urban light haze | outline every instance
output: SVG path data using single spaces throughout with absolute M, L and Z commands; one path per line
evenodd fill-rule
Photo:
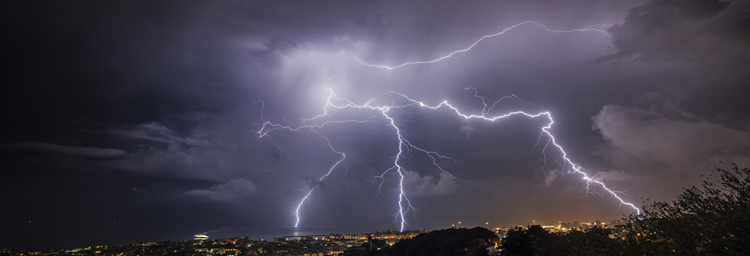
M 362 232 L 484 226 L 489 228 L 532 224 L 557 225 L 559 221 L 611 221 L 636 212 L 644 200 L 671 201 L 687 186 L 696 185 L 715 168 L 731 163 L 750 166 L 750 6 L 744 1 L 685 0 L 621 1 L 595 0 L 541 1 L 432 1 L 428 2 L 362 1 L 8 1 L 2 3 L 3 44 L 2 111 L 4 135 L 0 142 L 2 207 L 0 248 L 61 248 L 167 240 L 188 240 L 201 233 L 217 238 L 282 229 L 356 230 Z

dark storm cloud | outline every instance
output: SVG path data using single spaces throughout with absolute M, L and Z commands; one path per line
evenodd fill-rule
M 267 61 L 255 55 L 258 47 L 266 50 L 274 62 L 288 50 L 311 42 L 332 43 L 331 38 L 377 33 L 378 20 L 377 5 L 361 5 L 327 2 L 278 3 L 271 1 L 236 1 L 214 2 L 185 1 L 156 3 L 147 1 L 105 3 L 91 0 L 74 5 L 52 3 L 36 8 L 30 4 L 8 3 L 3 16 L 9 34 L 8 47 L 4 48 L 9 60 L 16 63 L 10 71 L 5 84 L 16 84 L 10 94 L 22 97 L 2 101 L 9 116 L 19 116 L 18 103 L 37 103 L 38 112 L 29 112 L 32 116 L 60 114 L 64 117 L 75 118 L 84 117 L 117 124 L 151 122 L 165 115 L 191 111 L 224 112 L 246 102 L 245 96 L 253 98 L 259 95 L 273 95 L 275 85 L 269 84 Z M 32 109 L 20 109 L 25 113 Z
M 379 6 L 375 3 L 240 1 L 211 2 L 187 1 L 161 2 L 108 2 L 90 1 L 70 4 L 52 2 L 40 5 L 28 2 L 3 3 L 3 26 L 9 38 L 2 50 L 5 63 L 13 66 L 2 79 L 8 90 L 2 94 L 1 107 L 7 130 L 2 140 L 7 173 L 4 182 L 20 179 L 25 181 L 38 174 L 43 183 L 55 180 L 63 201 L 84 200 L 75 191 L 104 196 L 92 202 L 105 212 L 118 210 L 119 206 L 103 203 L 133 200 L 134 218 L 147 223 L 181 211 L 192 212 L 195 204 L 218 209 L 203 212 L 228 212 L 220 220 L 239 212 L 253 221 L 214 223 L 217 217 L 177 218 L 183 227 L 194 225 L 203 230 L 216 226 L 281 225 L 288 222 L 287 200 L 278 196 L 293 187 L 304 172 L 280 178 L 280 183 L 255 183 L 264 178 L 258 171 L 274 169 L 283 156 L 271 141 L 258 139 L 253 124 L 261 123 L 259 98 L 269 102 L 266 115 L 281 119 L 295 109 L 286 108 L 281 99 L 289 98 L 296 102 L 307 93 L 291 80 L 284 89 L 277 70 L 288 54 L 299 48 L 328 44 L 339 47 L 350 38 L 369 37 L 380 33 Z M 2 246 L 47 246 L 39 239 L 3 239 Z M 240 199 L 265 206 L 258 216 L 230 203 Z M 147 211 L 151 200 L 168 200 L 173 212 L 159 206 Z M 15 207 L 38 198 L 43 206 L 48 205 L 43 197 L 27 197 L 11 202 Z M 131 178 L 117 180 L 90 174 L 98 172 L 115 176 L 124 171 Z M 136 233 L 118 232 L 127 239 L 108 243 L 147 239 Z M 74 229 L 60 225 L 48 225 L 51 234 Z M 55 246 L 89 245 L 75 234 L 72 243 Z M 83 212 L 73 204 L 58 207 L 68 212 Z M 93 223 L 85 218 L 66 218 L 71 223 Z M 47 169 L 62 171 L 70 175 L 49 176 Z M 143 182 L 159 178 L 170 180 L 160 185 Z M 97 192 L 118 189 L 130 194 Z M 79 179 L 102 186 L 80 185 Z M 80 159 L 59 158 L 55 154 L 73 156 Z M 42 218 L 38 215 L 29 215 L 30 220 Z M 102 161 L 90 161 L 81 158 L 95 158 Z M 92 228 L 80 232 L 99 232 Z M 26 218 L 14 215 L 13 221 Z M 5 186 L 7 192 L 18 188 Z M 196 178 L 201 185 L 190 184 Z M 82 168 L 82 173 L 70 172 Z
M 715 65 L 730 61 L 729 65 L 746 65 L 750 51 L 750 38 L 747 33 L 750 29 L 750 5 L 745 1 L 693 0 L 686 1 L 664 0 L 654 0 L 630 10 L 623 23 L 613 26 L 609 30 L 613 37 L 613 45 L 618 49 L 617 53 L 602 58 L 602 60 L 621 58 L 633 58 L 637 60 L 668 61 L 677 60 Z
M 120 130 L 116 129 L 108 131 L 113 134 L 132 138 L 141 139 L 147 141 L 166 143 L 174 143 L 189 146 L 213 146 L 212 142 L 200 138 L 190 137 L 183 138 L 181 137 L 175 136 L 173 131 L 167 127 L 155 122 L 136 125 L 132 130 Z M 195 134 L 194 136 L 199 136 L 199 134 Z
M 632 191 L 638 190 L 645 197 L 668 200 L 686 184 L 699 184 L 699 174 L 729 162 L 747 165 L 748 117 L 744 109 L 750 107 L 747 102 L 736 95 L 747 95 L 747 65 L 750 58 L 749 18 L 750 8 L 747 1 L 683 1 L 653 0 L 630 9 L 623 21 L 609 28 L 616 52 L 599 58 L 602 64 L 613 60 L 625 69 L 640 67 L 652 68 L 661 77 L 683 77 L 691 80 L 663 82 L 639 92 L 640 96 L 628 102 L 604 105 L 593 118 L 593 127 L 604 140 L 599 152 L 611 162 L 610 173 L 637 181 Z M 658 189 L 651 185 L 664 184 Z
M 500 101 L 488 116 L 516 110 L 553 113 L 555 141 L 594 178 L 628 193 L 626 199 L 669 197 L 692 180 L 685 177 L 708 169 L 718 161 L 742 161 L 747 136 L 745 102 L 722 103 L 726 95 L 741 99 L 738 88 L 748 80 L 739 74 L 725 79 L 723 68 L 703 69 L 679 63 L 683 60 L 732 66 L 723 56 L 739 53 L 731 60 L 739 61 L 746 51 L 741 4 L 734 2 L 711 9 L 666 1 L 588 1 L 471 1 L 395 2 L 273 1 L 55 2 L 40 7 L 27 3 L 4 3 L 2 20 L 8 34 L 5 62 L 14 64 L 1 81 L 10 88 L 0 96 L 0 111 L 7 120 L 1 152 L 7 166 L 1 193 L 25 191 L 30 195 L 4 199 L 3 204 L 22 209 L 30 200 L 40 204 L 11 217 L 10 231 L 26 232 L 18 238 L 0 239 L 0 245 L 43 246 L 31 237 L 42 228 L 27 229 L 28 220 L 45 223 L 53 234 L 74 234 L 67 244 L 87 246 L 96 241 L 84 233 L 108 234 L 119 243 L 149 239 L 187 240 L 196 232 L 223 227 L 288 227 L 294 224 L 294 211 L 311 187 L 316 189 L 301 207 L 302 227 L 394 228 L 399 175 L 391 169 L 399 145 L 393 128 L 379 110 L 323 108 L 331 91 L 356 103 L 384 106 L 409 102 L 391 91 L 434 105 L 446 100 L 466 114 L 482 114 L 482 94 L 489 103 L 514 93 L 530 105 L 513 99 Z M 451 157 L 434 160 L 458 179 L 443 172 L 421 151 L 410 149 L 401 158 L 405 176 L 404 188 L 417 209 L 407 215 L 412 228 L 441 228 L 460 220 L 480 226 L 487 220 L 500 226 L 545 222 L 617 218 L 628 210 L 606 196 L 590 196 L 581 177 L 563 168 L 562 154 L 538 136 L 549 119 L 518 116 L 492 122 L 464 119 L 448 109 L 430 109 L 412 106 L 388 111 L 404 137 L 415 146 Z M 560 31 L 612 23 L 612 39 L 599 32 L 550 33 L 536 26 L 523 26 L 476 45 L 472 50 L 437 63 L 390 70 L 362 66 L 357 60 L 380 65 L 435 59 L 472 44 L 480 37 L 530 19 Z M 367 120 L 329 124 L 321 128 L 271 131 L 265 138 L 257 133 L 265 121 L 293 127 L 330 121 Z M 671 42 L 684 37 L 701 39 L 694 42 Z M 61 219 L 44 213 L 59 208 Z M 321 180 L 341 158 L 344 151 L 346 159 Z M 115 217 L 128 228 L 110 225 Z M 303 121 L 326 112 L 329 116 Z
M 623 163 L 633 160 L 637 162 L 654 162 L 661 165 L 669 166 L 668 170 L 677 171 L 695 171 L 694 165 L 701 162 L 706 163 L 715 162 L 723 158 L 731 162 L 744 163 L 748 160 L 744 153 L 750 150 L 747 146 L 750 142 L 750 132 L 734 129 L 703 120 L 693 120 L 682 118 L 670 118 L 661 113 L 659 109 L 647 109 L 631 108 L 614 105 L 606 105 L 594 119 L 594 127 L 601 132 L 603 137 L 613 149 L 619 151 L 616 155 L 623 159 L 615 159 L 616 162 Z
M 687 112 L 680 106 L 658 94 L 647 93 L 645 98 L 657 97 L 663 102 L 647 106 L 646 108 L 606 105 L 593 119 L 593 128 L 599 131 L 607 142 L 609 155 L 614 157 L 613 161 L 620 166 L 629 163 L 649 163 L 662 167 L 668 167 L 661 171 L 689 172 L 700 170 L 697 166 L 704 166 L 708 163 L 716 163 L 720 161 L 745 163 L 749 160 L 745 153 L 749 150 L 750 134 L 746 130 L 729 127 L 720 123 L 716 123 Z
M 593 117 L 593 129 L 600 133 L 605 142 L 599 152 L 613 164 L 612 169 L 601 176 L 597 173 L 598 177 L 611 178 L 609 174 L 634 181 L 640 193 L 652 199 L 661 200 L 668 200 L 686 184 L 699 184 L 700 174 L 717 167 L 722 167 L 727 163 L 736 163 L 740 165 L 750 164 L 747 153 L 750 149 L 750 132 L 746 129 L 737 129 L 720 120 L 709 120 L 686 111 L 684 95 L 671 97 L 653 92 L 646 92 L 641 100 L 635 106 L 605 105 L 597 115 Z M 666 180 L 657 188 L 648 184 L 658 184 Z
M 46 143 L 34 142 L 25 142 L 14 144 L 0 145 L 0 150 L 11 151 L 24 151 L 48 153 L 67 155 L 72 157 L 93 158 L 117 158 L 125 156 L 127 153 L 121 150 L 108 148 L 87 147 L 73 146 L 69 146 Z

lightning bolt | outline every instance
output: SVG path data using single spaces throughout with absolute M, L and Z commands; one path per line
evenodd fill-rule
M 326 126 L 339 124 L 386 123 L 393 128 L 398 142 L 396 153 L 393 157 L 393 165 L 387 169 L 381 174 L 372 178 L 373 183 L 380 179 L 378 187 L 378 196 L 381 192 L 385 177 L 389 172 L 396 172 L 399 181 L 397 202 L 398 210 L 394 215 L 394 221 L 399 222 L 401 232 L 407 225 L 406 214 L 415 209 L 404 190 L 405 169 L 400 162 L 409 154 L 416 152 L 421 153 L 432 159 L 432 163 L 437 169 L 458 181 L 463 181 L 438 165 L 438 159 L 456 160 L 447 156 L 415 146 L 403 136 L 395 118 L 388 113 L 392 110 L 418 106 L 422 108 L 438 111 L 442 109 L 451 111 L 463 118 L 471 125 L 471 120 L 478 120 L 493 122 L 513 116 L 521 115 L 532 119 L 545 118 L 549 120 L 546 126 L 541 128 L 540 135 L 534 148 L 539 145 L 542 137 L 548 137 L 547 142 L 542 150 L 544 157 L 544 164 L 541 168 L 546 175 L 547 158 L 546 152 L 551 145 L 562 153 L 563 164 L 562 169 L 566 167 L 573 172 L 581 175 L 586 184 L 586 192 L 604 195 L 590 188 L 592 184 L 598 185 L 607 193 L 620 202 L 620 206 L 625 205 L 640 213 L 640 209 L 633 204 L 626 201 L 619 196 L 623 193 L 615 190 L 604 183 L 589 176 L 579 164 L 574 163 L 550 131 L 554 122 L 550 112 L 528 113 L 524 111 L 515 111 L 493 116 L 488 115 L 501 100 L 513 98 L 524 104 L 530 104 L 522 101 L 518 96 L 514 95 L 503 97 L 489 105 L 485 100 L 486 93 L 480 96 L 475 88 L 465 88 L 474 91 L 474 97 L 481 99 L 484 107 L 479 115 L 462 113 L 459 109 L 444 101 L 437 105 L 431 106 L 394 91 L 383 94 L 405 100 L 406 104 L 396 105 L 395 100 L 389 105 L 372 105 L 373 99 L 363 104 L 357 104 L 347 99 L 337 96 L 333 89 L 328 89 L 330 93 L 323 108 L 323 113 L 308 119 L 303 119 L 303 125 L 294 127 L 270 122 L 261 114 L 263 126 L 255 132 L 261 137 L 268 137 L 281 153 L 281 147 L 270 138 L 270 133 L 281 130 L 297 132 L 304 130 L 312 131 L 326 140 L 332 152 L 341 156 L 315 184 L 311 184 L 305 195 L 300 201 L 295 210 L 296 221 L 295 228 L 299 225 L 302 206 L 312 194 L 317 185 L 330 175 L 339 164 L 346 160 L 346 153 L 335 149 L 329 138 L 318 131 Z M 352 55 L 360 64 L 371 67 L 392 70 L 411 65 L 435 63 L 458 55 L 467 52 L 484 40 L 502 35 L 511 30 L 524 25 L 533 25 L 540 27 L 549 32 L 558 33 L 589 32 L 599 32 L 610 38 L 612 37 L 602 28 L 610 25 L 597 24 L 586 28 L 570 30 L 555 30 L 533 21 L 525 21 L 507 28 L 497 33 L 483 36 L 467 47 L 453 52 L 433 60 L 408 62 L 394 66 L 376 65 L 367 63 Z M 371 110 L 374 114 L 368 118 L 359 120 L 336 120 L 328 113 L 331 108 L 341 110 L 346 109 Z M 319 122 L 316 124 L 308 124 L 308 122 Z
M 328 171 L 326 174 L 321 177 L 318 181 L 318 183 L 324 181 L 322 180 L 329 176 L 334 169 L 342 162 L 346 159 L 346 154 L 343 152 L 339 152 L 335 150 L 330 141 L 328 138 L 319 133 L 323 138 L 325 138 L 328 143 L 328 144 L 332 151 L 341 155 L 341 159 L 334 164 Z M 300 215 L 299 211 L 302 205 L 308 198 L 311 195 L 315 188 L 314 184 L 313 186 L 311 186 L 309 191 L 306 195 L 300 202 L 297 207 L 295 211 L 296 220 L 295 224 L 295 228 L 298 227 L 300 220 Z
M 423 153 L 432 160 L 433 165 L 442 172 L 459 181 L 463 181 L 449 172 L 442 168 L 437 162 L 437 158 L 457 161 L 451 157 L 442 155 L 436 152 L 427 150 L 414 145 L 402 136 L 400 128 L 396 125 L 396 121 L 388 113 L 391 109 L 404 108 L 418 103 L 413 101 L 409 104 L 401 106 L 374 106 L 370 104 L 372 100 L 363 105 L 356 104 L 349 100 L 337 96 L 332 89 L 329 89 L 329 95 L 323 108 L 323 113 L 314 117 L 302 120 L 306 123 L 330 117 L 329 108 L 342 109 L 349 108 L 371 110 L 385 119 L 388 124 L 394 128 L 396 136 L 398 140 L 398 152 L 394 157 L 393 166 L 387 169 L 380 175 L 373 177 L 372 183 L 379 179 L 381 181 L 378 186 L 378 194 L 381 194 L 382 185 L 385 180 L 385 175 L 394 170 L 399 175 L 399 188 L 398 203 L 399 209 L 395 215 L 395 221 L 400 221 L 401 230 L 403 230 L 407 224 L 405 220 L 405 215 L 411 210 L 417 210 L 412 205 L 404 190 L 403 184 L 404 180 L 404 169 L 399 162 L 404 158 L 405 151 L 413 150 Z M 279 130 L 285 130 L 297 132 L 304 130 L 308 130 L 317 134 L 326 140 L 331 151 L 341 155 L 341 159 L 331 166 L 325 174 L 317 182 L 321 182 L 332 173 L 337 166 L 346 159 L 346 154 L 335 149 L 329 138 L 318 131 L 328 125 L 352 123 L 363 123 L 376 122 L 374 116 L 364 120 L 329 120 L 319 124 L 304 125 L 295 127 L 278 124 L 268 121 L 264 121 L 263 125 L 256 133 L 261 137 L 270 137 L 269 133 Z M 305 201 L 308 199 L 315 189 L 315 185 L 313 183 L 294 211 L 296 218 L 295 227 L 298 227 L 300 220 L 300 210 Z M 343 103 L 337 105 L 335 102 Z M 394 91 L 389 94 L 396 94 Z M 278 144 L 273 144 L 280 148 Z
M 402 94 L 392 91 L 385 93 L 406 100 L 407 104 L 399 105 L 377 106 L 370 105 L 372 100 L 363 105 L 355 104 L 347 99 L 338 97 L 333 90 L 329 89 L 330 93 L 324 108 L 324 113 L 305 121 L 310 121 L 320 119 L 329 115 L 328 111 L 329 107 L 340 109 L 350 108 L 372 110 L 385 119 L 387 124 L 394 128 L 398 144 L 397 152 L 394 156 L 393 165 L 378 176 L 374 177 L 373 182 L 380 179 L 379 190 L 380 194 L 386 174 L 393 171 L 398 175 L 398 211 L 393 215 L 403 231 L 407 224 L 405 215 L 412 210 L 416 210 L 407 196 L 404 189 L 405 168 L 400 163 L 407 151 L 413 150 L 423 153 L 432 159 L 432 163 L 442 172 L 459 181 L 463 181 L 442 168 L 437 162 L 437 158 L 455 160 L 455 159 L 415 146 L 404 137 L 394 117 L 388 114 L 392 110 L 416 106 L 433 110 L 447 109 L 468 121 L 476 119 L 490 122 L 494 122 L 513 116 L 520 115 L 535 119 L 542 117 L 548 118 L 549 122 L 541 130 L 542 135 L 537 141 L 537 145 L 541 137 L 547 136 L 548 140 L 543 149 L 545 164 L 547 159 L 546 152 L 549 146 L 557 148 L 562 154 L 564 162 L 563 169 L 567 166 L 575 173 L 580 174 L 587 183 L 586 190 L 590 193 L 600 194 L 591 188 L 591 184 L 599 185 L 606 192 L 619 201 L 621 205 L 627 205 L 640 214 L 640 209 L 633 204 L 626 201 L 620 197 L 621 192 L 614 190 L 601 181 L 592 178 L 584 171 L 582 166 L 573 162 L 561 145 L 557 143 L 556 139 L 550 131 L 554 122 L 550 112 L 529 113 L 522 111 L 514 111 L 500 115 L 490 116 L 488 109 L 494 106 L 499 100 L 491 105 L 485 103 L 485 107 L 479 115 L 462 113 L 458 108 L 444 101 L 437 105 L 431 106 Z M 346 159 L 346 154 L 335 149 L 328 138 L 316 130 L 332 124 L 376 122 L 372 116 L 369 120 L 331 120 L 315 125 L 305 125 L 296 127 L 284 126 L 266 121 L 261 129 L 256 132 L 262 137 L 268 136 L 271 131 L 280 130 L 299 131 L 303 129 L 308 129 L 324 138 L 333 152 L 341 155 L 341 159 L 331 166 L 325 174 L 317 182 L 321 182 L 331 174 L 337 166 Z M 300 224 L 300 209 L 316 188 L 313 184 L 295 209 L 296 222 L 295 227 Z M 335 104 L 333 100 L 346 103 L 342 105 Z M 505 99 L 511 96 L 500 98 Z M 483 96 L 479 96 L 484 101 Z
M 352 55 L 360 64 L 372 67 L 392 70 L 410 65 L 425 64 L 429 64 L 438 62 L 455 56 L 469 51 L 485 39 L 496 37 L 502 35 L 511 30 L 524 25 L 534 25 L 542 28 L 548 32 L 557 33 L 589 32 L 596 32 L 601 33 L 611 39 L 611 35 L 605 30 L 597 27 L 608 27 L 613 25 L 605 24 L 597 24 L 584 28 L 569 30 L 554 30 L 545 25 L 532 21 L 525 21 L 506 28 L 499 32 L 483 36 L 467 47 L 463 49 L 457 50 L 436 59 L 423 61 L 408 62 L 394 66 L 376 65 L 367 63 L 361 60 L 356 55 Z
M 549 123 L 541 129 L 542 134 L 549 137 L 548 145 L 546 145 L 544 151 L 550 143 L 562 153 L 562 157 L 565 165 L 570 165 L 570 170 L 583 176 L 583 178 L 587 183 L 587 191 L 591 191 L 590 185 L 593 183 L 600 185 L 603 189 L 616 199 L 623 205 L 629 206 L 639 214 L 641 210 L 633 204 L 625 201 L 618 195 L 622 192 L 615 191 L 604 183 L 598 180 L 592 179 L 588 174 L 584 172 L 582 166 L 573 162 L 568 156 L 567 153 L 562 146 L 557 143 L 555 138 L 549 130 L 553 127 L 554 121 L 550 112 L 542 112 L 534 114 L 530 114 L 523 111 L 516 111 L 491 117 L 486 116 L 484 110 L 481 115 L 470 115 L 461 113 L 459 109 L 451 105 L 446 101 L 441 102 L 438 106 L 430 106 L 423 103 L 407 97 L 407 96 L 399 94 L 401 96 L 416 104 L 418 104 L 423 107 L 436 110 L 442 107 L 446 107 L 454 111 L 456 115 L 463 117 L 467 120 L 476 119 L 493 122 L 499 120 L 512 116 L 521 115 L 531 118 L 536 118 L 542 116 L 544 116 L 549 119 Z M 545 155 L 545 163 L 546 161 L 546 153 Z

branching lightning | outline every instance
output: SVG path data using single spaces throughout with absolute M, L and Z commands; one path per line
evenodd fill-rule
M 542 28 L 548 32 L 559 33 L 586 32 L 596 32 L 601 33 L 610 38 L 612 37 L 604 30 L 597 27 L 608 27 L 612 25 L 601 24 L 593 25 L 586 28 L 567 30 L 557 30 L 551 29 L 545 25 L 532 21 L 525 21 L 504 29 L 497 33 L 483 36 L 466 48 L 452 52 L 444 56 L 432 60 L 408 62 L 394 66 L 377 65 L 364 62 L 356 56 L 352 55 L 359 63 L 370 67 L 381 68 L 391 70 L 411 65 L 435 63 L 469 51 L 482 41 L 486 39 L 502 35 L 509 31 L 521 26 L 528 24 L 532 24 Z
M 550 131 L 554 122 L 550 112 L 541 112 L 533 114 L 522 111 L 516 111 L 494 116 L 488 116 L 489 111 L 499 100 L 491 105 L 484 103 L 484 97 L 480 96 L 485 106 L 480 115 L 462 113 L 459 109 L 444 101 L 437 105 L 431 106 L 393 91 L 386 93 L 404 99 L 409 103 L 404 105 L 372 106 L 370 101 L 363 105 L 358 105 L 344 98 L 338 97 L 332 89 L 330 94 L 326 103 L 323 114 L 307 120 L 308 121 L 319 119 L 328 115 L 328 107 L 340 109 L 351 108 L 375 111 L 377 115 L 381 115 L 390 126 L 394 128 L 396 137 L 398 141 L 398 150 L 394 156 L 393 165 L 378 176 L 374 177 L 373 182 L 380 179 L 379 190 L 380 192 L 386 174 L 392 171 L 396 172 L 399 180 L 398 189 L 398 211 L 394 214 L 395 220 L 399 222 L 402 231 L 407 226 L 405 214 L 412 210 L 416 210 L 407 196 L 404 189 L 404 168 L 400 163 L 406 150 L 415 150 L 423 153 L 432 159 L 432 163 L 441 171 L 460 181 L 457 177 L 445 170 L 437 163 L 436 158 L 455 160 L 447 156 L 415 146 L 403 137 L 401 130 L 392 116 L 388 114 L 390 110 L 415 106 L 433 110 L 447 109 L 468 121 L 473 119 L 493 122 L 513 116 L 521 115 L 531 118 L 545 117 L 550 121 L 541 130 L 541 135 L 537 142 L 545 135 L 548 139 L 543 150 L 546 165 L 546 150 L 551 145 L 561 151 L 564 162 L 563 169 L 569 165 L 569 169 L 575 173 L 582 175 L 587 184 L 586 191 L 593 193 L 600 194 L 591 188 L 592 183 L 601 186 L 603 190 L 619 201 L 623 205 L 629 206 L 639 214 L 640 210 L 633 204 L 628 202 L 620 197 L 621 192 L 609 187 L 601 181 L 592 178 L 584 172 L 582 167 L 571 160 L 562 146 L 557 143 L 555 138 Z M 284 126 L 266 121 L 261 129 L 256 132 L 262 137 L 268 136 L 271 131 L 280 130 L 299 131 L 303 129 L 309 129 L 324 138 L 333 152 L 342 156 L 317 182 L 322 181 L 332 173 L 336 167 L 346 159 L 346 154 L 335 149 L 328 138 L 316 130 L 330 124 L 377 122 L 372 120 L 337 120 L 327 121 L 318 125 L 305 125 L 297 127 Z M 296 221 L 295 228 L 300 224 L 300 209 L 315 189 L 313 184 L 297 206 L 295 210 Z M 346 103 L 342 105 L 337 105 L 333 103 L 332 99 Z M 508 98 L 504 97 L 500 100 Z
M 324 113 L 309 119 L 304 119 L 305 122 L 310 122 L 322 119 L 330 116 L 328 112 L 329 108 L 343 109 L 348 108 L 361 109 L 373 111 L 378 115 L 385 119 L 388 124 L 394 128 L 396 137 L 398 140 L 398 152 L 394 157 L 393 166 L 387 169 L 380 175 L 373 177 L 372 182 L 379 180 L 378 190 L 380 194 L 385 177 L 390 171 L 395 171 L 399 177 L 399 188 L 398 203 L 399 209 L 395 215 L 396 221 L 400 221 L 401 230 L 403 230 L 407 224 L 405 220 L 405 214 L 412 210 L 417 210 L 412 205 L 405 192 L 403 187 L 404 179 L 404 169 L 399 162 L 402 160 L 405 150 L 415 150 L 423 153 L 432 160 L 433 165 L 442 172 L 459 181 L 461 180 L 442 168 L 437 162 L 437 158 L 445 159 L 455 161 L 453 158 L 415 146 L 402 136 L 400 128 L 396 125 L 396 121 L 387 113 L 392 109 L 408 107 L 419 103 L 410 99 L 411 103 L 403 106 L 372 106 L 369 101 L 363 105 L 358 105 L 347 99 L 339 97 L 335 94 L 333 90 L 329 90 L 330 93 L 322 112 Z M 273 123 L 265 120 L 263 125 L 256 133 L 261 137 L 270 137 L 269 133 L 278 130 L 298 131 L 305 130 L 309 130 L 319 135 L 327 141 L 331 151 L 341 155 L 341 159 L 331 166 L 327 173 L 317 181 L 320 182 L 331 174 L 332 171 L 342 162 L 346 159 L 346 154 L 336 150 L 329 139 L 317 130 L 329 125 L 351 123 L 363 123 L 374 122 L 375 116 L 364 120 L 334 120 L 326 121 L 320 124 L 312 125 L 304 125 L 296 127 L 287 126 Z M 296 218 L 295 227 L 298 227 L 300 220 L 300 209 L 304 203 L 314 191 L 315 185 L 313 184 L 297 206 L 295 210 L 295 214 Z M 343 102 L 343 104 L 336 104 L 333 102 Z M 389 94 L 403 95 L 392 92 Z M 274 142 L 277 147 L 279 145 Z
M 592 184 L 599 186 L 607 193 L 618 200 L 621 205 L 627 205 L 640 214 L 640 209 L 633 204 L 626 201 L 620 197 L 622 191 L 616 191 L 602 182 L 589 176 L 579 164 L 574 163 L 550 131 L 554 122 L 550 112 L 529 113 L 524 111 L 517 111 L 496 115 L 489 114 L 501 100 L 513 98 L 524 104 L 530 104 L 522 101 L 518 96 L 514 95 L 503 97 L 490 104 L 485 99 L 487 93 L 480 95 L 475 88 L 465 88 L 474 91 L 474 97 L 481 99 L 483 106 L 481 114 L 469 114 L 463 113 L 447 101 L 431 106 L 400 93 L 391 91 L 384 94 L 392 97 L 401 99 L 404 104 L 395 104 L 393 100 L 390 105 L 375 105 L 373 99 L 363 104 L 354 103 L 348 99 L 337 96 L 333 89 L 329 89 L 329 93 L 321 114 L 308 119 L 303 119 L 303 125 L 297 126 L 290 126 L 269 122 L 262 114 L 263 126 L 255 132 L 261 137 L 268 137 L 275 146 L 281 151 L 281 147 L 270 138 L 270 133 L 281 130 L 297 132 L 304 131 L 310 131 L 322 137 L 327 143 L 332 153 L 340 155 L 340 159 L 329 168 L 325 174 L 307 188 L 307 192 L 297 205 L 294 213 L 296 218 L 295 227 L 299 225 L 301 218 L 300 210 L 316 188 L 317 184 L 323 182 L 342 162 L 346 161 L 346 153 L 335 148 L 330 139 L 319 131 L 330 125 L 373 123 L 384 123 L 393 128 L 398 145 L 393 156 L 392 166 L 386 169 L 379 175 L 372 178 L 371 182 L 381 181 L 378 185 L 378 196 L 382 191 L 382 186 L 388 173 L 395 172 L 399 181 L 398 186 L 397 211 L 394 215 L 394 221 L 399 223 L 401 232 L 408 225 L 406 221 L 406 214 L 416 209 L 412 204 L 404 190 L 405 170 L 401 162 L 409 152 L 419 152 L 432 159 L 432 163 L 437 169 L 458 181 L 463 181 L 438 165 L 438 159 L 458 161 L 450 157 L 416 146 L 404 137 L 396 119 L 390 112 L 391 110 L 415 107 L 436 111 L 440 110 L 451 112 L 463 118 L 471 125 L 471 120 L 478 120 L 488 122 L 493 122 L 513 116 L 525 116 L 532 119 L 545 118 L 549 121 L 546 126 L 542 127 L 534 149 L 539 145 L 543 137 L 547 137 L 547 141 L 542 150 L 544 157 L 544 163 L 541 169 L 546 174 L 547 159 L 546 152 L 550 146 L 557 149 L 562 154 L 563 164 L 562 169 L 567 168 L 574 173 L 581 175 L 586 184 L 586 192 L 604 195 L 591 188 Z M 601 28 L 609 25 L 596 25 L 585 28 L 564 31 L 551 29 L 544 25 L 531 21 L 526 21 L 507 28 L 497 33 L 483 36 L 465 49 L 458 50 L 433 60 L 409 62 L 394 66 L 389 66 L 369 64 L 352 55 L 360 64 L 376 68 L 391 70 L 410 65 L 435 63 L 468 51 L 485 39 L 505 34 L 509 30 L 528 24 L 540 27 L 549 32 L 560 33 L 585 32 L 598 32 L 610 37 L 608 33 Z M 332 109 L 352 109 L 362 111 L 369 111 L 373 114 L 369 118 L 349 120 L 337 120 L 328 113 Z

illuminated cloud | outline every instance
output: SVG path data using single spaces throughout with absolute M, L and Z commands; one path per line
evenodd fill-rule
M 256 187 L 254 183 L 248 180 L 240 178 L 241 179 L 233 179 L 223 184 L 215 185 L 208 189 L 194 190 L 186 192 L 184 195 L 208 198 L 212 200 L 223 201 L 234 201 L 246 199 L 257 193 L 256 192 Z
M 191 146 L 213 146 L 212 142 L 202 138 L 200 138 L 200 134 L 192 135 L 194 136 L 182 137 L 178 136 L 169 128 L 156 122 L 152 122 L 136 125 L 130 129 L 112 129 L 108 132 L 118 135 L 138 139 L 154 142 L 169 143 L 176 143 Z
M 606 153 L 616 165 L 621 166 L 650 164 L 664 168 L 660 171 L 685 172 L 705 171 L 707 164 L 709 168 L 721 161 L 725 162 L 748 163 L 750 159 L 746 154 L 750 148 L 750 131 L 739 130 L 698 118 L 686 112 L 677 112 L 655 106 L 646 109 L 634 107 L 627 107 L 616 105 L 605 105 L 593 119 L 595 130 L 599 131 L 606 142 Z M 638 168 L 631 170 L 638 172 Z
M 449 174 L 445 173 L 441 173 L 436 177 L 431 175 L 421 176 L 417 172 L 411 171 L 405 171 L 404 185 L 406 188 L 408 195 L 417 197 L 428 196 L 436 196 L 456 193 L 458 189 L 459 185 L 457 180 Z
M 11 150 L 18 151 L 37 152 L 57 154 L 65 155 L 74 157 L 89 158 L 120 158 L 126 156 L 127 152 L 117 149 L 92 147 L 70 146 L 38 142 L 23 142 L 23 143 L 0 145 L 0 150 Z
M 540 185 L 542 185 L 546 187 L 551 187 L 555 181 L 561 177 L 561 172 L 558 170 L 548 170 L 550 171 L 546 171 L 545 179 L 544 180 Z
M 473 136 L 475 136 L 477 133 L 476 128 L 473 127 L 469 125 L 463 125 L 460 130 L 459 132 L 465 140 L 471 140 Z
M 634 175 L 627 174 L 623 171 L 620 171 L 613 170 L 609 171 L 602 171 L 598 172 L 593 175 L 592 179 L 596 180 L 605 181 L 616 181 L 631 180 L 635 178 Z

